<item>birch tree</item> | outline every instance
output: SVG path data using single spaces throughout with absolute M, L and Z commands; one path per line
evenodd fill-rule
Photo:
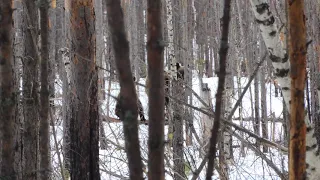
M 290 92 L 290 68 L 289 57 L 279 38 L 279 32 L 277 28 L 276 29 L 275 19 L 270 10 L 268 3 L 264 0 L 251 0 L 252 9 L 255 15 L 256 21 L 259 25 L 260 30 L 265 44 L 269 52 L 269 56 L 272 62 L 275 71 L 274 73 L 278 82 L 281 87 L 282 92 L 285 103 L 288 110 L 290 110 L 291 93 Z M 320 163 L 320 159 L 318 153 L 317 154 L 318 147 L 316 139 L 314 135 L 314 128 L 306 115 L 304 118 L 306 125 L 307 130 L 306 135 L 306 148 L 307 146 L 306 155 L 306 164 L 307 178 L 312 179 L 317 179 L 319 172 L 318 168 Z

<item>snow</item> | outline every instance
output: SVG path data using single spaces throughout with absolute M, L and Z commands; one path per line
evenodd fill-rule
M 100 170 L 102 180 L 117 179 L 121 179 L 121 177 L 115 177 L 118 175 L 124 177 L 128 177 L 127 159 L 124 149 L 124 136 L 122 130 L 122 123 L 111 123 L 103 122 L 108 143 L 108 148 L 105 150 L 100 150 Z M 249 149 L 245 148 L 245 157 L 240 154 L 240 148 L 234 148 L 234 160 L 230 168 L 230 180 L 251 180 L 260 179 L 273 180 L 280 179 L 272 169 L 257 155 Z M 266 84 L 267 90 L 267 112 L 268 118 L 273 112 L 276 117 L 282 118 L 282 97 L 274 97 L 274 89 L 273 84 L 270 89 L 270 84 Z M 193 146 L 185 146 L 185 157 L 192 170 L 195 170 L 201 163 L 203 157 L 199 152 L 204 149 L 194 140 Z M 287 165 L 288 163 L 287 154 L 284 154 L 276 149 L 269 148 L 269 152 L 264 154 L 282 171 L 287 171 Z M 146 176 L 147 168 L 147 158 L 148 126 L 140 124 L 139 129 L 140 144 L 142 155 L 143 164 L 146 166 L 144 175 Z M 284 131 L 281 123 L 277 122 L 274 124 L 270 121 L 268 125 L 269 135 L 273 134 L 276 142 L 282 143 Z M 56 148 L 53 139 L 51 135 L 51 143 L 53 170 L 56 179 L 61 179 L 58 157 L 56 152 Z M 203 82 L 207 83 L 211 91 L 212 103 L 215 107 L 215 96 L 218 79 L 216 76 L 211 78 L 203 78 Z M 243 109 L 242 114 L 244 118 L 251 116 L 251 102 L 249 89 L 245 95 L 243 101 Z M 146 118 L 148 119 L 148 99 L 143 87 L 138 87 L 138 94 L 144 108 Z M 199 137 L 202 137 L 200 133 L 202 128 L 200 121 L 200 113 L 194 110 L 194 125 Z M 59 145 L 60 156 L 62 156 L 62 144 L 63 130 L 62 126 L 58 125 L 55 128 Z M 170 162 L 165 161 L 166 166 L 166 170 L 172 172 L 172 148 L 168 154 L 170 148 L 166 147 L 166 155 Z M 115 99 L 110 96 L 109 109 L 109 116 L 116 117 L 114 113 L 115 103 Z M 200 86 L 198 78 L 194 77 L 192 81 L 193 89 L 200 96 Z M 119 91 L 119 85 L 113 82 L 111 88 L 111 95 L 116 97 Z M 245 121 L 242 125 L 253 132 L 253 126 L 251 121 Z M 107 115 L 107 102 L 106 100 L 101 103 L 101 111 Z M 248 83 L 248 78 L 241 78 L 241 89 Z M 202 105 L 194 95 L 193 98 L 194 106 L 199 107 Z M 205 179 L 205 167 L 200 174 L 199 179 Z M 233 145 L 240 145 L 240 141 L 233 137 Z M 232 98 L 233 105 L 238 98 L 236 92 Z M 245 133 L 243 137 L 253 143 L 255 142 L 252 138 L 248 138 Z M 219 179 L 218 173 L 215 171 L 213 179 Z M 190 170 L 188 173 L 188 179 L 191 179 L 193 174 Z M 170 174 L 166 174 L 166 179 L 173 179 Z M 233 117 L 239 117 L 239 111 L 237 110 Z M 237 88 L 236 77 L 234 80 L 235 92 Z M 140 79 L 139 83 L 144 84 L 145 79 Z M 232 121 L 235 123 L 240 124 L 240 121 Z M 252 83 L 252 94 L 254 88 Z M 167 133 L 167 126 L 164 132 Z M 274 126 L 274 132 L 271 130 Z M 241 132 L 235 131 L 239 134 Z M 113 173 L 116 175 L 109 175 Z M 58 101 L 57 103 L 62 103 Z

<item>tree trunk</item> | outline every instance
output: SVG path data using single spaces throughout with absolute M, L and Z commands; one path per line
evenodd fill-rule
M 202 114 L 201 118 L 201 122 L 203 131 L 202 134 L 202 146 L 204 146 L 206 151 L 206 154 L 209 146 L 209 142 L 211 129 L 213 125 L 213 121 L 214 119 L 209 116 Z M 202 109 L 208 111 L 212 108 L 213 110 L 213 107 L 211 99 L 211 91 L 207 83 L 202 83 L 202 87 L 200 90 L 200 95 L 201 99 L 210 107 L 207 107 L 202 104 Z
M 13 49 L 12 45 L 13 29 L 13 16 L 12 1 L 0 1 L 0 16 L 2 17 L 0 21 L 0 43 L 1 41 L 0 50 L 1 61 L 0 66 L 0 91 L 0 126 L 1 132 L 0 136 L 1 146 L 1 162 L 0 177 L 4 179 L 11 179 L 15 180 L 17 178 L 14 166 L 14 136 L 15 128 L 14 124 L 15 120 L 15 98 L 14 87 L 13 58 Z
M 306 69 L 306 33 L 304 9 L 304 0 L 296 0 L 294 1 L 288 1 L 289 29 L 289 51 L 289 55 L 291 66 L 291 93 L 290 126 L 290 132 L 289 155 L 289 180 L 302 180 L 306 178 L 306 160 L 305 162 L 306 154 L 306 128 L 304 120 L 305 116 L 304 101 L 304 93 Z
M 261 97 L 261 121 L 262 133 L 262 137 L 266 139 L 270 139 L 268 137 L 268 123 L 269 123 L 267 119 L 267 95 L 265 83 L 265 69 L 263 64 L 262 66 L 260 75 L 260 79 Z M 263 152 L 266 153 L 268 152 L 268 147 L 264 145 L 263 148 Z M 262 57 L 261 54 L 260 57 Z
M 166 50 L 167 54 L 166 63 L 169 64 L 169 75 L 170 77 L 175 79 L 177 78 L 176 74 L 178 73 L 174 70 L 176 70 L 175 65 L 177 61 L 176 60 L 174 49 L 174 39 L 173 22 L 173 18 L 172 1 L 170 0 L 166 0 L 166 4 L 167 20 L 166 22 L 167 26 L 168 46 L 167 45 Z M 171 118 L 172 116 L 172 107 L 170 103 L 169 104 L 166 108 L 166 117 L 169 117 L 169 121 L 168 134 L 169 137 L 173 135 L 173 119 Z M 172 145 L 172 139 L 170 138 L 168 138 L 169 144 Z M 171 88 L 170 86 L 169 89 Z
M 71 168 L 71 180 L 100 180 L 99 165 L 99 149 L 98 145 L 99 141 L 99 128 L 98 105 L 98 76 L 95 58 L 95 45 L 96 41 L 95 30 L 95 22 L 94 5 L 92 0 L 86 0 L 82 1 L 72 0 L 71 5 L 71 48 L 70 52 L 75 52 L 70 55 L 72 64 L 70 64 L 72 69 L 71 88 L 74 92 L 71 96 L 72 115 L 70 124 L 71 144 L 70 158 Z
M 24 54 L 24 46 L 23 23 L 23 13 L 22 8 L 23 10 L 22 2 L 15 0 L 14 2 L 14 6 L 13 8 L 17 10 L 13 11 L 14 21 L 14 25 L 16 36 L 14 39 L 15 40 L 14 45 L 14 64 L 15 82 L 21 82 L 22 78 L 22 61 L 21 61 Z M 17 174 L 17 179 L 19 180 L 23 180 L 23 172 L 22 174 L 23 166 L 23 118 L 22 105 L 21 101 L 22 95 L 21 93 L 16 93 L 16 97 L 15 120 L 15 136 L 14 134 L 15 140 L 15 170 Z M 15 83 L 15 85 L 14 89 L 19 89 L 22 87 L 20 83 Z M 0 147 L 2 147 L 1 145 L 0 143 Z
M 104 71 L 102 70 L 105 60 L 104 52 L 105 46 L 103 32 L 103 27 L 105 27 L 100 25 L 104 25 L 103 20 L 103 11 L 102 0 L 95 0 L 96 22 L 95 26 L 96 28 L 97 37 L 96 46 L 96 59 L 98 67 L 98 79 L 99 77 L 98 84 L 99 100 L 105 100 L 105 82 Z M 100 145 L 101 149 L 106 149 L 107 147 L 106 137 L 103 124 L 101 118 L 100 119 L 99 127 L 100 133 L 100 138 L 99 136 Z M 101 107 L 102 103 L 99 103 L 99 114 L 101 114 L 102 109 Z
M 224 3 L 224 10 L 222 20 L 223 21 L 222 26 L 222 32 L 219 53 L 220 59 L 219 66 L 220 64 L 219 74 L 219 78 L 218 87 L 216 95 L 216 102 L 215 109 L 216 107 L 215 116 L 213 127 L 211 131 L 210 143 L 208 155 L 208 165 L 206 173 L 206 179 L 208 180 L 212 179 L 213 172 L 214 166 L 214 162 L 216 155 L 216 147 L 218 136 L 218 132 L 220 125 L 220 121 L 222 109 L 223 99 L 223 94 L 225 83 L 227 55 L 228 51 L 228 35 L 229 31 L 230 13 L 231 9 L 230 7 L 231 1 L 229 0 L 225 0 Z
M 148 91 L 149 101 L 149 139 L 148 143 L 149 147 L 149 156 L 148 165 L 149 169 L 148 178 L 150 179 L 157 180 L 155 179 L 164 180 L 165 179 L 164 174 L 164 107 L 164 73 L 163 71 L 164 67 L 163 54 L 164 45 L 159 43 L 162 39 L 162 33 L 161 10 L 161 0 L 148 0 L 147 20 L 148 26 L 148 39 L 147 46 L 148 52 L 148 77 L 150 82 Z
M 186 57 L 184 65 L 188 68 L 185 68 L 184 81 L 187 87 L 192 87 L 192 71 L 194 68 L 193 47 L 192 45 L 194 32 L 194 17 L 193 9 L 192 0 L 187 0 L 184 4 L 186 13 L 187 18 L 185 19 L 187 23 L 186 30 L 185 44 L 186 46 Z M 186 127 L 185 131 L 186 133 L 186 145 L 188 145 L 189 146 L 193 144 L 192 138 L 193 132 L 192 134 L 191 126 L 193 126 L 194 116 L 193 109 L 191 108 L 187 108 L 186 106 L 185 111 L 186 119 L 186 123 L 185 121 Z M 187 91 L 186 89 L 186 99 L 188 104 L 193 105 L 192 92 L 189 88 Z
M 145 32 L 144 13 L 143 0 L 136 0 L 135 2 L 136 6 L 136 10 L 137 26 L 137 57 L 136 57 L 138 61 L 139 67 L 137 67 L 139 74 L 140 77 L 146 77 L 146 72 L 145 53 Z
M 113 49 L 112 39 L 110 30 L 107 17 L 108 12 L 106 13 L 104 13 L 103 19 L 104 23 L 104 35 L 106 38 L 105 58 L 107 68 L 110 72 L 110 78 L 113 80 L 115 80 L 116 77 L 115 76 L 116 67 L 115 66 L 115 57 Z M 108 1 L 104 0 L 102 1 L 103 11 L 104 12 L 105 12 L 107 11 L 107 2 Z
M 173 9 L 172 0 L 166 0 L 167 12 L 167 21 L 168 39 L 167 53 L 168 53 L 167 63 L 170 63 L 169 69 L 172 71 L 170 75 L 175 79 L 177 79 L 177 72 L 175 67 L 176 61 L 174 45 L 174 33 L 173 16 Z
M 271 12 L 268 3 L 264 0 L 250 0 L 251 2 L 253 12 L 260 27 L 261 34 L 268 50 L 269 50 L 270 57 L 273 66 L 275 70 L 275 75 L 279 84 L 281 85 L 282 94 L 286 104 L 286 107 L 290 110 L 291 93 L 290 90 L 290 76 L 289 78 L 290 70 L 289 59 L 285 49 L 283 47 L 279 37 L 279 31 L 277 30 L 274 17 Z M 319 156 L 317 152 L 318 148 L 316 139 L 314 135 L 314 129 L 313 125 L 309 122 L 308 116 L 305 116 L 304 119 L 306 123 L 308 130 L 306 136 L 306 147 L 313 147 L 308 149 L 306 152 L 306 162 L 308 165 L 306 169 L 307 171 L 307 176 L 309 179 L 318 178 L 317 171 L 317 167 L 319 167 L 320 161 Z
M 40 156 L 40 168 L 41 172 L 40 175 L 40 179 L 44 180 L 50 178 L 50 148 L 49 125 L 49 121 L 48 117 L 49 107 L 49 100 L 48 77 L 48 63 L 49 56 L 48 45 L 48 37 L 49 33 L 48 28 L 48 4 L 46 0 L 42 0 L 40 3 L 40 24 L 41 32 L 40 30 L 41 36 L 41 56 L 40 73 L 41 71 L 40 78 L 41 85 L 40 94 L 40 126 L 39 130 Z
M 108 21 L 111 32 L 114 54 L 115 52 L 116 64 L 117 70 L 120 83 L 120 92 L 117 104 L 121 110 L 120 117 L 123 122 L 123 128 L 125 139 L 125 144 L 129 167 L 130 179 L 134 179 L 136 180 L 143 179 L 142 165 L 138 134 L 138 123 L 137 118 L 138 114 L 137 97 L 133 80 L 129 56 L 129 44 L 127 40 L 125 31 L 124 27 L 124 23 L 123 14 L 119 0 L 107 0 Z
M 38 138 L 39 126 L 38 128 L 39 120 L 39 115 L 38 110 L 39 106 L 38 87 L 38 68 L 39 54 L 37 45 L 38 39 L 38 21 L 34 21 L 38 19 L 38 13 L 35 0 L 26 0 L 24 3 L 24 32 L 25 38 L 24 43 L 25 49 L 25 53 L 23 61 L 23 93 L 24 135 L 24 144 L 23 149 L 24 157 L 24 175 L 23 175 L 26 180 L 34 180 L 38 179 L 38 153 L 39 145 Z
M 254 79 L 254 113 L 255 111 L 254 120 L 254 126 L 253 124 L 254 129 L 254 133 L 260 136 L 260 107 L 259 88 L 259 74 L 257 74 Z M 258 142 L 256 142 L 257 149 L 260 149 L 260 143 Z
M 69 86 L 70 78 L 68 80 L 67 69 L 65 68 L 70 68 L 69 56 L 68 51 L 67 45 L 69 42 L 64 40 L 69 38 L 67 38 L 67 32 L 68 21 L 66 15 L 69 11 L 68 7 L 65 7 L 64 0 L 57 0 L 55 15 L 56 25 L 56 36 L 55 51 L 56 53 L 55 58 L 57 67 L 57 71 L 62 82 L 62 104 L 64 104 L 62 107 L 63 134 L 63 159 L 64 167 L 69 174 L 70 167 L 70 151 L 69 153 L 70 147 L 70 117 L 71 113 L 70 108 L 70 101 L 71 95 Z M 68 63 L 66 65 L 66 59 L 68 59 Z
M 177 102 L 173 102 L 172 104 L 173 116 L 173 158 L 174 168 L 173 166 L 174 174 L 174 179 L 179 180 L 180 180 L 184 179 L 185 175 L 184 166 L 184 157 L 183 148 L 184 144 L 183 129 L 183 117 L 182 115 L 184 111 L 184 109 L 183 105 Z M 173 80 L 172 83 L 172 93 L 178 100 L 183 101 L 184 94 L 183 79 L 179 79 L 177 80 Z

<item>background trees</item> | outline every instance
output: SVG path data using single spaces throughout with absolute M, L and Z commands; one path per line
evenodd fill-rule
M 163 179 L 204 178 L 208 153 L 210 133 L 217 108 L 215 95 L 217 91 L 219 70 L 223 64 L 218 61 L 222 30 L 223 3 L 210 0 L 184 0 L 139 1 L 127 0 L 94 1 L 89 0 L 73 1 L 56 0 L 50 1 L 22 1 L 14 0 L 12 5 L 14 22 L 10 40 L 10 23 L 1 26 L 0 46 L 4 61 L 10 63 L 0 63 L 2 74 L 0 79 L 2 91 L 1 112 L 1 138 L 1 178 L 11 172 L 19 179 L 45 179 L 50 176 L 54 179 L 82 178 L 105 179 L 144 177 Z M 226 80 L 222 95 L 221 124 L 217 138 L 217 151 L 213 174 L 220 179 L 271 179 L 277 177 L 285 178 L 288 173 L 288 151 L 291 108 L 295 96 L 290 92 L 292 65 L 288 47 L 289 25 L 286 1 L 238 0 L 231 2 L 230 22 L 228 40 L 229 47 L 226 65 Z M 319 16 L 319 2 L 309 0 L 305 5 L 306 43 L 306 80 L 305 92 L 306 131 L 306 155 L 308 177 L 315 177 L 320 160 L 316 155 L 318 144 L 313 134 L 319 135 L 318 109 L 319 101 L 319 40 L 318 36 Z M 129 121 L 119 121 L 114 112 L 119 91 L 123 98 L 121 103 L 133 114 Z M 169 73 L 170 84 L 169 107 L 163 107 L 164 86 L 163 69 Z M 143 103 L 147 124 L 137 121 L 137 99 Z M 184 79 L 177 78 L 176 62 L 184 66 Z M 11 13 L 9 1 L 0 13 Z M 151 82 L 150 90 L 144 87 L 147 75 Z M 2 103 L 13 95 L 13 104 Z M 6 22 L 12 16 L 3 16 L 0 22 Z M 134 84 L 132 77 L 137 79 Z M 305 82 L 303 77 L 300 84 Z

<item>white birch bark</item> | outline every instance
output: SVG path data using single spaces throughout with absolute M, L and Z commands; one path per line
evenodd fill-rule
M 279 32 L 277 28 L 276 29 L 275 19 L 270 10 L 268 3 L 264 0 L 250 0 L 255 17 L 258 24 L 259 24 L 261 33 L 266 46 L 269 52 L 269 56 L 272 62 L 272 64 L 275 70 L 275 75 L 278 82 L 281 87 L 284 100 L 286 104 L 286 106 L 290 111 L 290 100 L 291 102 L 290 87 L 291 83 L 290 76 L 290 70 L 289 57 L 286 51 L 279 38 Z M 305 116 L 305 120 L 307 128 L 306 141 L 307 153 L 306 151 L 307 174 L 307 178 L 312 180 L 318 179 L 320 172 L 320 162 L 319 153 L 317 153 L 318 147 L 314 132 L 314 127 L 310 122 L 307 115 Z
M 233 103 L 232 104 L 233 88 L 232 90 L 233 84 L 233 75 L 229 74 L 227 74 L 226 77 L 226 82 L 224 94 L 225 98 L 224 106 L 225 116 L 226 118 L 230 113 L 231 112 Z M 232 145 L 232 141 L 231 139 L 232 137 L 230 133 L 226 131 L 223 132 L 224 138 L 223 137 L 224 143 L 223 148 L 224 152 L 224 156 L 226 165 L 230 165 L 232 160 L 231 149 Z M 227 60 L 227 68 L 226 68 L 228 73 L 231 73 L 232 69 L 231 64 L 233 62 Z M 225 167 L 225 171 L 228 175 L 228 167 Z

